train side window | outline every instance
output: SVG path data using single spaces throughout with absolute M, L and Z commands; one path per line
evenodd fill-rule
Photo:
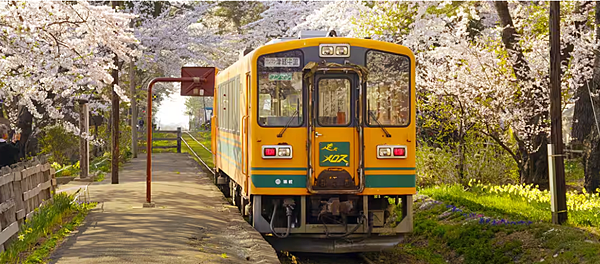
M 410 89 L 411 81 L 410 60 L 407 56 L 379 51 L 373 50 L 367 51 L 367 66 L 369 73 L 366 90 L 367 110 L 366 118 L 368 126 L 376 126 L 378 122 L 384 126 L 407 126 L 410 121 Z

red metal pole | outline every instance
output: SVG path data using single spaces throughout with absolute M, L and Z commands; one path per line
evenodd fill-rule
M 151 203 L 151 184 L 152 174 L 151 176 L 152 168 L 152 163 L 151 159 L 152 149 L 152 89 L 155 83 L 162 82 L 197 82 L 204 81 L 205 78 L 192 77 L 176 78 L 162 77 L 153 79 L 148 85 L 147 108 L 147 147 L 147 168 L 146 172 L 147 176 L 146 189 L 146 201 L 149 206 Z

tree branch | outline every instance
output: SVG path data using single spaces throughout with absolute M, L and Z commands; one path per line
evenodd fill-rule
M 514 26 L 508 7 L 508 3 L 505 1 L 494 2 L 495 7 L 500 18 L 501 24 L 503 26 L 502 35 L 502 41 L 505 47 L 509 54 L 515 56 L 514 61 L 513 69 L 516 76 L 518 80 L 527 82 L 532 80 L 529 74 L 531 70 L 526 60 L 522 50 L 518 42 L 519 36 Z
M 522 160 L 514 153 L 510 147 L 509 147 L 496 136 L 492 133 L 489 132 L 489 127 L 486 123 L 486 128 L 488 131 L 488 132 L 481 130 L 479 132 L 491 138 L 506 151 L 508 152 L 518 165 L 520 168 L 522 165 Z

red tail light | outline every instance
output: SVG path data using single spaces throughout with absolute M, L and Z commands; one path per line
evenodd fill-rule
M 393 150 L 394 156 L 404 156 L 405 154 L 405 149 L 403 148 L 394 148 Z
M 274 148 L 264 148 L 264 156 L 276 156 L 276 149 Z

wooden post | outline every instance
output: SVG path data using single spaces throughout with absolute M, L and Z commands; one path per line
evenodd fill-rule
M 89 175 L 89 142 L 87 138 L 89 135 L 89 116 L 88 105 L 86 101 L 80 100 L 80 116 L 79 120 L 80 136 L 80 160 L 79 158 L 80 164 L 80 178 L 87 178 Z
M 135 87 L 136 89 L 134 71 L 134 66 L 133 59 L 131 59 L 129 65 L 130 88 L 131 98 L 131 137 L 132 143 L 131 147 L 133 158 L 137 158 L 138 151 L 137 120 L 137 101 Z
M 561 96 L 561 79 L 560 20 L 560 2 L 556 1 L 550 3 L 550 81 L 551 83 L 550 98 L 551 134 L 551 142 L 554 148 L 554 171 L 555 177 L 556 210 L 552 212 L 552 219 L 554 224 L 564 224 L 567 220 L 566 191 L 564 168 L 562 129 Z
M 177 153 L 181 153 L 181 140 L 182 136 L 181 127 L 178 127 L 177 130 Z
M 112 75 L 113 79 L 112 86 L 111 115 L 112 149 L 111 172 L 112 184 L 118 184 L 119 182 L 118 167 L 119 169 L 119 119 L 119 97 L 115 90 L 115 86 L 118 85 L 118 58 L 117 54 L 114 54 L 114 67 L 115 67 L 112 71 Z M 110 1 L 113 8 L 117 7 L 117 1 Z

